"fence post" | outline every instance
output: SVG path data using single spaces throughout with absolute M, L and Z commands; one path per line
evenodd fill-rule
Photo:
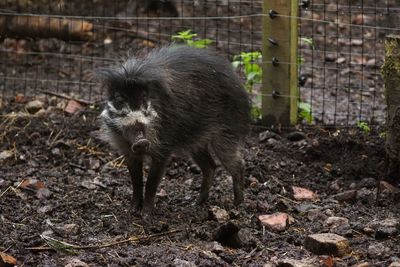
M 386 132 L 386 149 L 387 171 L 388 178 L 394 181 L 400 181 L 400 170 L 399 166 L 400 160 L 400 36 L 390 35 L 386 37 L 385 46 L 385 61 L 382 67 L 382 73 L 384 81 L 385 91 L 385 95 L 387 107 Z
M 262 70 L 263 68 L 262 107 L 262 120 L 264 125 L 269 126 L 275 126 L 279 125 L 286 126 L 297 123 L 298 82 L 297 55 L 298 33 L 298 0 L 263 0 L 263 13 L 266 15 L 263 19 L 263 46 L 262 50 L 263 58 Z

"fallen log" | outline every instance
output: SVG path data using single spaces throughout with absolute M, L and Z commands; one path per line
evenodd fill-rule
M 13 15 L 6 15 L 0 16 L 0 41 L 6 37 L 15 38 L 57 38 L 66 41 L 86 41 L 91 39 L 93 35 L 93 24 L 87 21 L 78 19 L 52 18 L 45 16 L 34 16 L 11 14 Z

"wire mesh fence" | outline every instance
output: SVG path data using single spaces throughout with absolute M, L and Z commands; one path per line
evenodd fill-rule
M 212 39 L 211 45 L 233 60 L 235 55 L 245 52 L 261 51 L 262 39 L 263 0 L 150 0 L 146 1 L 132 0 L 113 1 L 103 0 L 77 1 L 21 0 L 8 0 L 0 2 L 0 97 L 14 97 L 17 93 L 32 96 L 49 92 L 77 97 L 92 102 L 101 101 L 104 97 L 103 91 L 94 74 L 98 68 L 115 64 L 127 55 L 136 51 L 149 49 L 172 41 L 171 37 L 178 32 L 189 30 L 198 35 L 194 39 Z M 300 101 L 310 106 L 310 112 L 314 123 L 325 125 L 355 125 L 359 120 L 373 124 L 383 123 L 385 119 L 385 108 L 380 68 L 384 58 L 384 39 L 387 34 L 396 34 L 400 7 L 396 1 L 348 0 L 316 0 L 312 1 L 299 1 L 299 57 L 298 64 L 300 79 L 299 85 Z M 252 83 L 254 100 L 259 105 L 261 83 Z M 78 25 L 77 36 L 73 35 L 73 25 Z

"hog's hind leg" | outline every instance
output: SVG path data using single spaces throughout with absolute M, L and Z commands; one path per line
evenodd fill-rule
M 203 204 L 207 201 L 209 193 L 209 189 L 210 189 L 212 185 L 216 167 L 214 160 L 207 149 L 202 149 L 192 153 L 192 157 L 193 159 L 200 168 L 202 172 L 203 178 L 199 196 L 197 200 L 197 204 Z
M 225 142 L 224 144 L 218 143 L 213 145 L 215 152 L 217 156 L 220 160 L 225 169 L 232 175 L 233 182 L 234 200 L 234 204 L 238 205 L 243 202 L 244 198 L 243 190 L 244 184 L 244 162 L 243 157 L 239 149 L 239 145 L 234 143 L 229 143 Z

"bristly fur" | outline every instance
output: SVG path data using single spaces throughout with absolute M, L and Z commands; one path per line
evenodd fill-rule
M 130 58 L 117 68 L 107 70 L 102 72 L 103 82 L 107 89 L 109 101 L 124 102 L 133 112 L 140 109 L 142 104 L 140 100 L 145 93 L 148 101 L 150 101 L 155 114 L 157 114 L 157 123 L 152 123 L 151 127 L 154 127 L 152 133 L 156 135 L 152 140 L 157 140 L 160 149 L 168 151 L 179 149 L 190 150 L 205 146 L 216 141 L 227 143 L 236 143 L 248 132 L 249 118 L 249 98 L 242 86 L 241 82 L 230 66 L 229 62 L 221 57 L 215 52 L 205 49 L 197 49 L 186 46 L 173 45 L 152 50 L 148 55 L 142 58 Z M 114 119 L 112 124 L 108 122 L 108 130 L 113 130 L 118 125 L 130 119 Z
M 154 203 L 154 196 L 165 169 L 166 163 L 170 155 L 178 151 L 184 151 L 190 154 L 203 172 L 203 183 L 200 191 L 199 204 L 207 199 L 216 165 L 210 153 L 210 147 L 233 178 L 235 205 L 243 201 L 244 162 L 239 149 L 241 140 L 248 132 L 250 120 L 250 103 L 248 95 L 241 82 L 228 61 L 209 49 L 199 49 L 187 46 L 174 45 L 155 49 L 143 57 L 130 58 L 119 67 L 102 72 L 103 82 L 107 89 L 109 102 L 102 114 L 104 139 L 121 152 L 125 157 L 131 175 L 133 187 L 133 200 L 138 207 L 150 210 Z M 146 184 L 145 198 L 143 202 L 143 159 L 146 155 L 152 159 Z

